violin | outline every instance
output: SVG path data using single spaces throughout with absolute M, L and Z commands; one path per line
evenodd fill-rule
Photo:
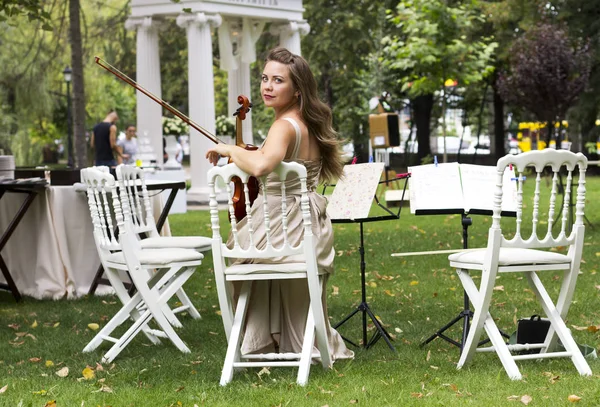
M 257 150 L 258 147 L 244 143 L 243 138 L 242 125 L 242 121 L 245 120 L 246 114 L 252 106 L 248 98 L 242 95 L 238 95 L 237 101 L 240 106 L 234 114 L 236 118 L 236 145 L 247 150 Z M 244 191 L 244 186 L 242 180 L 238 177 L 233 177 L 232 181 L 234 184 L 234 191 L 232 197 L 235 218 L 238 222 L 246 216 L 246 203 Z M 258 179 L 254 177 L 250 177 L 247 183 L 250 203 L 254 202 L 254 201 L 258 195 L 259 187 Z M 232 163 L 231 159 L 227 162 Z
M 141 86 L 119 70 L 100 58 L 96 56 L 94 61 L 103 68 L 150 98 L 187 124 L 216 144 L 224 143 L 211 133 L 163 100 Z M 249 150 L 257 150 L 258 147 L 244 143 L 242 136 L 242 123 L 250 109 L 251 104 L 247 97 L 240 95 L 237 102 L 241 105 L 234 114 L 236 117 L 236 145 Z M 246 205 L 243 185 L 242 181 L 237 177 L 231 180 L 234 184 L 234 190 L 232 198 L 236 220 L 241 221 L 246 215 Z M 250 205 L 255 200 L 258 195 L 259 186 L 258 181 L 255 177 L 251 177 L 248 182 Z

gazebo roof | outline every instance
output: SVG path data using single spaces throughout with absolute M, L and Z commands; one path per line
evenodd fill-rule
M 272 21 L 280 20 L 289 21 L 297 21 L 302 20 L 302 14 L 304 10 L 302 6 L 302 0 L 183 0 L 179 3 L 174 3 L 169 0 L 132 0 L 131 5 L 131 17 L 137 17 L 167 15 L 177 15 L 183 13 L 185 9 L 190 9 L 192 13 L 204 12 L 205 13 L 218 13 L 224 16 L 249 17 L 256 19 L 262 19 Z

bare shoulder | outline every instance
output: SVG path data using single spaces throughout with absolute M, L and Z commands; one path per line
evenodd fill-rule
M 271 126 L 269 130 L 269 136 L 274 136 L 278 138 L 286 138 L 295 137 L 295 130 L 293 126 L 289 121 L 282 118 L 275 121 Z

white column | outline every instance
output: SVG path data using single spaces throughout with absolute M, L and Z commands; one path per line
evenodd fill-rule
M 310 25 L 304 21 L 289 21 L 288 23 L 277 25 L 272 25 L 270 30 L 271 34 L 280 36 L 279 45 L 286 48 L 291 52 L 298 55 L 301 55 L 301 48 L 300 41 L 302 35 L 307 35 L 310 31 Z
M 136 57 L 136 74 L 138 84 L 161 99 L 161 84 L 158 33 L 157 23 L 152 21 L 152 17 L 131 17 L 125 23 L 126 30 L 137 30 Z M 163 165 L 162 116 L 162 107 L 142 93 L 137 90 L 136 101 L 137 127 L 138 135 L 147 136 L 150 141 L 153 151 L 156 156 L 157 164 Z
M 228 112 L 231 116 L 238 109 L 239 105 L 236 98 L 240 95 L 251 97 L 250 69 L 250 64 L 256 61 L 256 57 L 255 44 L 264 29 L 265 21 L 255 21 L 248 18 L 243 18 L 241 24 L 239 21 L 228 21 L 223 24 L 227 27 L 227 33 L 224 28 L 219 30 L 220 39 L 219 44 L 221 56 L 236 49 L 235 55 L 228 55 L 224 60 L 231 61 L 221 68 L 228 69 Z M 254 144 L 252 128 L 252 109 L 242 124 L 243 143 L 250 144 Z M 234 36 L 233 32 L 242 32 L 241 36 Z
M 179 15 L 176 24 L 187 29 L 188 49 L 188 80 L 189 102 L 189 114 L 190 118 L 211 133 L 215 134 L 215 116 L 214 83 L 212 60 L 212 47 L 211 28 L 220 26 L 221 20 L 220 15 L 209 15 L 202 13 Z M 203 202 L 208 202 L 208 188 L 206 175 L 211 166 L 205 157 L 206 151 L 215 144 L 195 130 L 190 128 L 191 187 L 188 193 L 188 201 Z

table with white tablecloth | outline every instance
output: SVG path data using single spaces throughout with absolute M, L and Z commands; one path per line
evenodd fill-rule
M 51 298 L 56 299 L 64 297 L 72 298 L 87 294 L 100 263 L 93 236 L 93 228 L 85 192 L 79 191 L 72 186 L 50 186 L 38 194 L 2 251 L 2 255 L 19 290 L 22 294 L 38 298 Z M 25 198 L 15 193 L 4 197 L 0 202 L 0 229 L 4 230 Z M 152 200 L 156 216 L 160 215 L 162 204 L 158 193 Z M 161 234 L 171 235 L 166 222 Z M 4 282 L 3 278 L 0 274 L 0 282 Z

